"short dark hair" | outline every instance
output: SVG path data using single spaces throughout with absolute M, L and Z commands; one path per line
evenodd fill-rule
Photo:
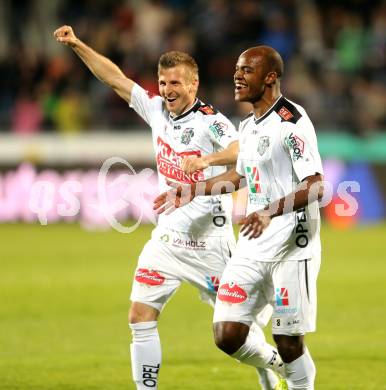
M 284 66 L 283 61 L 280 55 L 277 51 L 271 51 L 269 52 L 268 52 L 265 58 L 269 70 L 276 72 L 278 78 L 279 78 L 283 75 L 284 71 Z
M 179 65 L 183 65 L 187 66 L 190 70 L 193 76 L 198 79 L 198 66 L 195 60 L 188 54 L 184 52 L 178 51 L 171 51 L 163 54 L 160 58 L 158 64 L 158 75 L 161 69 L 166 69 L 175 67 Z

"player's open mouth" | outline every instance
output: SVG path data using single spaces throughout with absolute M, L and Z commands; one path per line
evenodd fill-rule
M 166 99 L 169 103 L 173 102 L 178 98 L 166 98 Z
M 247 85 L 246 84 L 236 83 L 235 86 L 235 90 L 238 91 L 244 88 L 247 88 Z

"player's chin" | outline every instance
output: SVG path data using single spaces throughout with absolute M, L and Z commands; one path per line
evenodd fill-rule
M 240 91 L 235 91 L 235 101 L 240 102 L 248 101 L 248 99 L 247 95 L 244 94 L 239 92 Z
M 176 108 L 177 108 L 175 102 L 172 102 L 166 101 L 166 107 L 168 111 L 174 114 L 175 114 Z

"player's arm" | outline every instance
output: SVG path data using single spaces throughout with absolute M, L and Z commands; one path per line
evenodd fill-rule
M 186 174 L 190 174 L 198 170 L 205 169 L 212 166 L 235 165 L 239 151 L 239 141 L 233 141 L 224 150 L 206 155 L 201 157 L 185 157 L 182 162 L 181 168 Z
M 197 196 L 203 196 L 216 195 L 234 192 L 243 186 L 245 181 L 243 176 L 241 176 L 234 168 L 226 172 L 205 181 L 200 181 L 196 183 L 188 184 L 181 184 L 172 182 L 168 182 L 172 189 L 163 193 L 157 197 L 154 201 L 153 209 L 157 211 L 158 215 L 164 212 L 168 214 L 177 208 L 181 207 L 189 203 Z
M 57 41 L 70 46 L 95 76 L 100 80 L 109 86 L 121 97 L 128 102 L 130 102 L 132 89 L 135 83 L 130 79 L 125 76 L 119 67 L 106 57 L 98 53 L 88 46 L 74 35 L 73 29 L 69 26 L 62 26 L 53 33 Z
M 285 214 L 301 209 L 313 202 L 322 198 L 323 194 L 323 175 L 316 173 L 315 174 L 307 177 L 301 182 L 293 192 L 270 204 L 264 210 L 251 213 L 239 223 L 243 225 L 240 231 L 244 236 L 249 236 L 250 239 L 259 237 L 273 218 Z

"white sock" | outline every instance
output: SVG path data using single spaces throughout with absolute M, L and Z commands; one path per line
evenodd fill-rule
M 132 331 L 132 344 L 130 345 L 131 355 L 132 374 L 137 390 L 157 389 L 158 383 L 158 375 L 161 364 L 162 357 L 160 340 L 157 328 L 157 321 L 130 324 L 129 325 Z
M 280 356 L 277 351 L 276 348 L 267 343 L 265 340 L 264 334 L 260 328 L 256 326 L 251 328 L 244 344 L 239 350 L 232 355 L 232 357 L 245 364 L 250 365 L 256 368 L 262 368 L 271 369 L 283 376 L 285 375 L 284 366 Z M 271 375 L 267 377 L 273 379 Z M 276 382 L 277 384 L 277 377 Z
M 257 373 L 258 371 L 260 383 L 263 390 L 273 390 L 277 384 L 279 380 L 277 376 L 271 369 L 263 368 L 257 368 Z
M 314 390 L 314 384 L 316 373 L 316 369 L 314 363 L 310 354 L 306 347 L 305 353 L 301 356 L 295 360 L 290 363 L 285 363 L 286 378 L 288 385 L 288 390 Z

